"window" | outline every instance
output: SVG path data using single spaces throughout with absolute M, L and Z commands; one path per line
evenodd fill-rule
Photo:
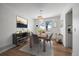
M 43 29 L 44 30 L 50 31 L 52 28 L 56 27 L 56 23 L 54 22 L 52 21 L 54 20 L 45 20 L 41 22 L 39 22 L 39 28 Z

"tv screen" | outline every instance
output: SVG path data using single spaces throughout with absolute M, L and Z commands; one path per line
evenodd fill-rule
M 27 28 L 28 26 L 27 21 L 28 20 L 21 17 L 17 16 L 16 24 L 17 22 L 16 26 L 17 24 L 17 28 Z

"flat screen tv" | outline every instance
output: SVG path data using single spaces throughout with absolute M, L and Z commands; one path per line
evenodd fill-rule
M 25 19 L 21 17 L 17 16 L 16 22 L 17 24 L 16 23 L 17 27 L 18 28 L 27 28 L 28 26 L 27 19 Z

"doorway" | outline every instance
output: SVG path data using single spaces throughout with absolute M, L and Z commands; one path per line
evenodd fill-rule
M 73 32 L 72 34 L 72 9 L 70 9 L 66 14 L 66 47 L 71 48 L 72 48 L 72 40 L 73 42 L 72 38 L 73 40 L 72 36 Z

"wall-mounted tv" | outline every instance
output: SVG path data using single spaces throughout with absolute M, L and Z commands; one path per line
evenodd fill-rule
M 27 19 L 25 19 L 21 17 L 17 16 L 16 22 L 17 28 L 27 28 L 28 26 L 28 24 Z

